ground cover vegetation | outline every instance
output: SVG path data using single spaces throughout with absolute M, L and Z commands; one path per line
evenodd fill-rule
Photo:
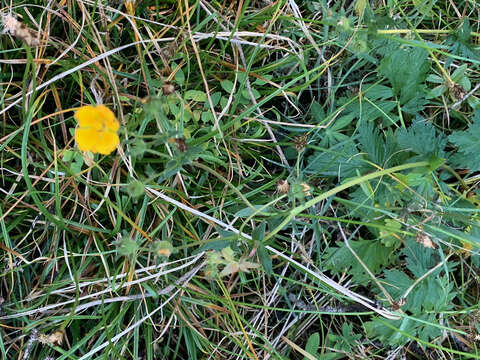
M 480 187 L 479 7 L 475 0 L 295 0 L 259 1 L 151 0 L 123 1 L 87 0 L 1 0 L 0 31 L 0 354 L 3 359 L 442 359 L 479 358 Z

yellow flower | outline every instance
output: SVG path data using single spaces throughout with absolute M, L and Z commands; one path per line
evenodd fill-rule
M 92 106 L 91 104 L 80 108 L 76 111 L 74 116 L 78 122 L 78 126 L 75 132 L 75 139 L 80 150 L 107 155 L 116 149 L 119 143 L 119 138 L 117 134 L 119 127 L 119 123 L 114 114 L 109 108 L 103 105 Z

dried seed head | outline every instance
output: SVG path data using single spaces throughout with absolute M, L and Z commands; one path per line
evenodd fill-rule
M 297 151 L 298 152 L 302 151 L 306 146 L 308 142 L 308 133 L 302 135 L 294 137 L 294 146 Z
M 302 186 L 302 190 L 305 195 L 305 196 L 309 196 L 311 195 L 310 190 L 311 190 L 310 186 L 306 183 L 302 183 L 301 186 Z
M 460 100 L 464 98 L 466 94 L 466 92 L 464 88 L 460 85 L 458 84 L 454 84 L 450 87 L 450 91 L 454 98 L 458 100 Z
M 185 138 L 181 137 L 183 138 L 175 138 L 174 140 L 177 147 L 179 151 L 183 153 L 184 152 L 188 149 L 187 144 Z
M 394 302 L 392 305 L 392 309 L 396 311 L 397 310 L 399 310 L 402 306 L 406 304 L 406 298 L 402 298 L 397 301 L 399 302 Z
M 290 185 L 289 185 L 288 181 L 284 180 L 279 180 L 276 187 L 277 191 L 282 194 L 286 194 L 289 190 L 290 189 Z
M 57 345 L 61 345 L 63 341 L 64 336 L 64 332 L 60 330 L 58 330 L 53 333 L 49 335 L 39 334 L 38 339 L 39 342 L 44 344 Z
M 175 86 L 173 84 L 169 83 L 164 83 L 162 86 L 162 91 L 163 95 L 169 95 L 175 92 Z
M 29 28 L 23 23 L 19 21 L 11 14 L 1 15 L 1 22 L 3 26 L 1 33 L 9 33 L 13 36 L 21 40 L 31 47 L 40 45 L 39 34 L 34 30 Z
M 438 248 L 436 244 L 432 242 L 431 238 L 426 234 L 422 232 L 419 232 L 416 237 L 416 241 L 421 244 L 426 248 L 430 248 L 434 249 Z

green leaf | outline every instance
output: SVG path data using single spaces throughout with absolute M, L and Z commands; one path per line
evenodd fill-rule
M 175 76 L 175 82 L 179 85 L 181 86 L 182 85 L 185 83 L 185 75 L 182 69 L 180 68 L 176 71 Z M 175 70 L 176 68 L 176 67 L 172 69 Z
M 356 175 L 357 168 L 358 169 L 366 168 L 364 163 L 358 156 L 358 150 L 352 140 L 348 138 L 348 140 L 338 143 L 323 151 L 317 151 L 308 158 L 308 166 L 303 170 L 307 173 L 324 176 L 335 177 L 342 179 Z
M 135 157 L 142 157 L 147 150 L 148 148 L 147 144 L 142 140 L 140 139 L 135 139 L 131 147 L 131 149 L 130 151 L 132 156 Z
M 413 4 L 414 4 L 416 10 L 420 12 L 420 13 L 424 15 L 428 15 L 428 14 L 432 9 L 437 0 L 413 0 Z
M 269 253 L 267 251 L 263 243 L 259 242 L 258 244 L 257 253 L 259 259 L 267 275 L 272 275 L 273 273 L 273 267 L 271 257 Z
M 418 121 L 407 129 L 403 128 L 398 129 L 395 133 L 399 144 L 403 149 L 412 151 L 420 155 L 423 155 L 429 159 L 433 156 L 443 158 L 445 155 L 444 149 L 446 145 L 446 139 L 444 135 L 438 133 L 431 123 Z
M 186 91 L 184 96 L 185 100 L 192 100 L 198 102 L 203 102 L 207 100 L 207 96 L 206 96 L 205 92 L 197 90 L 190 90 Z
M 324 256 L 325 263 L 324 264 L 325 268 L 330 270 L 336 274 L 340 274 L 347 269 L 351 269 L 350 273 L 355 274 L 357 283 L 367 283 L 370 279 L 362 265 L 358 262 L 352 253 L 344 243 L 337 243 L 337 247 L 330 247 L 326 252 Z M 378 240 L 365 240 L 361 239 L 355 241 L 353 240 L 349 242 L 352 249 L 369 269 L 374 274 L 378 273 L 389 262 L 394 249 L 385 246 Z
M 468 169 L 472 171 L 480 171 L 480 156 L 479 152 L 480 140 L 480 109 L 475 111 L 475 115 L 472 123 L 466 131 L 456 131 L 448 137 L 449 141 L 453 143 L 457 147 L 457 151 L 451 158 L 452 165 L 457 168 Z
M 214 241 L 210 241 L 207 243 L 201 246 L 196 250 L 195 250 L 194 254 L 209 250 L 214 250 L 219 251 L 231 245 L 232 244 L 232 240 L 216 240 Z
M 367 0 L 356 0 L 354 8 L 354 10 L 357 16 L 359 17 L 363 16 L 363 14 L 367 5 Z
M 256 227 L 255 228 L 252 232 L 252 238 L 257 241 L 261 242 L 263 241 L 266 227 L 266 223 L 264 222 L 261 223 L 261 224 Z
M 461 25 L 457 30 L 456 35 L 459 41 L 466 43 L 469 41 L 471 34 L 471 27 L 469 23 L 469 18 L 465 17 Z
M 417 336 L 416 323 L 415 321 L 408 318 L 404 318 L 399 320 L 386 320 L 377 318 L 373 318 L 373 321 L 371 321 L 364 323 L 367 339 L 378 339 L 382 343 L 391 346 L 401 346 L 412 340 L 397 330 L 398 329 L 407 334 L 413 336 Z M 391 324 L 391 325 L 397 329 L 392 329 L 392 328 L 384 324 L 385 322 Z
M 255 213 L 257 215 L 265 215 L 269 212 L 269 208 L 264 208 L 265 205 L 253 205 L 253 209 L 252 207 L 247 207 L 240 210 L 236 212 L 234 216 L 237 217 L 248 217 Z M 262 208 L 263 208 L 262 211 L 257 211 Z
M 384 224 L 387 229 L 384 229 L 380 230 L 380 238 L 383 244 L 387 247 L 391 247 L 395 245 L 395 244 L 399 242 L 398 236 L 394 236 L 397 232 L 401 230 L 402 224 L 399 222 L 393 219 L 385 219 Z
M 320 345 L 320 337 L 319 333 L 312 333 L 314 334 L 310 335 L 305 346 L 305 351 L 314 356 L 318 356 L 317 352 Z
M 310 111 L 316 123 L 322 123 L 322 122 L 325 118 L 325 113 L 322 106 L 316 101 L 313 101 L 311 105 Z
M 63 154 L 63 161 L 68 162 L 72 161 L 75 153 L 73 150 L 65 150 Z
M 359 127 L 359 147 L 361 151 L 367 153 L 367 157 L 373 162 L 380 165 L 385 166 L 385 161 L 391 160 L 393 154 L 397 152 L 397 145 L 396 140 L 391 131 L 387 131 L 386 136 L 381 135 L 377 127 L 371 122 L 367 123 L 363 122 Z
M 136 241 L 129 236 L 125 235 L 118 241 L 114 243 L 117 245 L 117 253 L 122 256 L 131 256 L 135 255 L 138 249 L 138 245 Z
M 422 93 L 423 89 L 420 85 L 425 81 L 428 72 L 430 68 L 430 64 L 428 60 L 428 52 L 424 49 L 416 47 L 410 47 L 406 48 L 398 48 L 383 58 L 379 68 L 379 73 L 388 78 L 393 88 L 394 92 L 399 98 L 401 104 L 404 104 L 416 97 L 418 93 Z
M 126 189 L 127 193 L 134 198 L 137 198 L 144 194 L 145 190 L 144 185 L 143 183 L 137 180 L 132 180 L 128 185 Z
M 230 94 L 233 90 L 234 86 L 234 83 L 229 80 L 223 80 L 225 81 L 221 81 L 220 84 L 223 89 L 224 90 L 228 93 Z
M 212 113 L 210 112 L 212 111 L 205 111 L 201 113 L 201 119 L 203 123 L 214 123 L 214 118 Z

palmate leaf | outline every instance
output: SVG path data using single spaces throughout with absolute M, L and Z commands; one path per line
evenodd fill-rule
M 458 148 L 457 152 L 451 157 L 451 162 L 454 167 L 459 168 L 465 168 L 474 171 L 480 171 L 480 157 L 479 153 L 480 135 L 480 110 L 476 110 L 474 118 L 472 123 L 466 131 L 457 131 L 450 135 L 448 139 Z
M 350 273 L 355 275 L 355 280 L 359 283 L 366 283 L 370 278 L 364 269 L 344 243 L 337 243 L 337 247 L 330 247 L 324 256 L 325 262 L 324 267 L 336 274 L 340 274 L 346 269 L 351 269 Z M 384 266 L 390 262 L 392 252 L 392 248 L 385 247 L 379 240 L 362 240 L 350 241 L 350 245 L 353 250 L 368 268 L 374 274 L 379 272 Z
M 418 97 L 418 95 L 423 93 L 423 88 L 421 85 L 425 80 L 428 72 L 430 68 L 430 64 L 428 60 L 428 53 L 425 49 L 409 47 L 410 48 L 398 48 L 384 57 L 381 62 L 379 69 L 380 74 L 388 78 L 393 88 L 394 92 L 399 98 L 401 104 L 407 104 L 413 99 Z
M 312 174 L 330 177 L 338 177 L 341 179 L 357 175 L 357 170 L 361 172 L 365 169 L 369 168 L 359 155 L 358 150 L 353 141 L 350 139 L 334 145 L 323 151 L 317 151 L 308 158 L 308 166 L 303 170 L 307 174 Z
M 417 154 L 426 156 L 427 160 L 433 155 L 441 158 L 445 157 L 444 149 L 447 143 L 446 138 L 433 127 L 431 123 L 422 121 L 419 119 L 415 122 L 408 129 L 402 128 L 398 129 L 395 133 L 398 143 L 402 149 L 414 151 Z
M 405 345 L 410 339 L 410 338 L 404 335 L 396 329 L 400 329 L 404 333 L 408 334 L 412 336 L 417 336 L 417 324 L 414 320 L 407 318 L 391 321 L 374 317 L 372 321 L 364 322 L 365 331 L 368 339 L 378 339 L 381 343 L 393 346 Z M 387 322 L 396 328 L 393 329 L 383 323 Z
M 388 129 L 384 137 L 371 121 L 368 123 L 362 123 L 359 127 L 359 148 L 362 152 L 366 153 L 367 159 L 375 163 L 384 167 L 397 165 L 391 162 L 395 160 L 393 155 L 397 152 L 397 142 L 391 130 Z
M 441 261 L 437 251 L 427 247 L 410 239 L 406 241 L 406 245 L 402 251 L 402 255 L 405 256 L 407 269 L 413 277 L 397 269 L 384 271 L 384 286 L 387 291 L 395 301 L 401 300 L 407 290 L 417 279 L 422 277 Z M 445 311 L 452 308 L 452 299 L 456 296 L 456 292 L 452 292 L 454 284 L 444 275 L 439 275 L 446 269 L 442 266 L 432 272 L 412 289 L 407 296 L 405 305 L 401 306 L 403 311 L 409 311 L 413 314 L 421 314 L 427 311 Z M 447 266 L 450 272 L 455 270 L 456 263 L 448 263 Z

